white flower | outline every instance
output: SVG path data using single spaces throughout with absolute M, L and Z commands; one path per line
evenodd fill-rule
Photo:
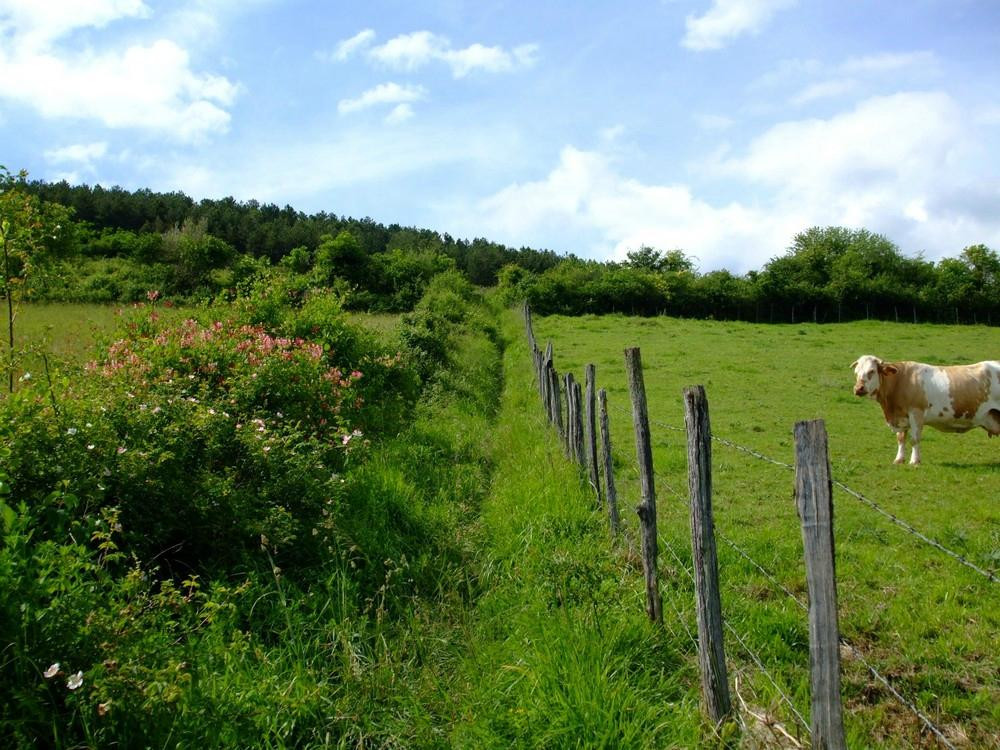
M 87 450 L 93 450 L 95 447 L 95 445 L 93 444 L 89 444 L 86 446 Z
M 45 679 L 50 679 L 54 677 L 59 673 L 60 669 L 60 663 L 56 662 L 51 665 L 43 674 Z
M 30 372 L 26 372 L 19 378 L 19 382 L 22 382 L 29 381 L 32 377 Z
M 74 427 L 71 427 L 66 430 L 66 434 L 72 436 L 72 435 L 76 435 L 78 433 L 78 429 Z
M 83 683 L 83 671 L 79 671 L 71 676 L 67 679 L 66 685 L 69 690 L 77 690 Z

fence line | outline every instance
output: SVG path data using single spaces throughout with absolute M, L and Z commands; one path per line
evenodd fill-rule
M 938 727 L 913 703 L 897 690 L 885 676 L 865 658 L 863 654 L 842 635 L 839 643 L 851 652 L 852 657 L 862 664 L 877 681 L 883 685 L 894 698 L 913 713 L 944 745 L 952 750 L 957 750 Z M 784 593 L 804 611 L 808 612 L 808 605 L 787 588 L 768 570 L 734 542 L 716 529 L 716 534 L 729 546 L 755 567 L 771 584 Z M 756 655 L 746 644 L 730 624 L 726 623 L 727 628 L 778 691 L 781 692 Z M 682 503 L 688 502 L 667 480 L 661 473 L 657 473 L 657 480 L 671 494 Z M 688 572 L 686 567 L 668 543 L 664 543 L 678 564 Z M 809 728 L 793 706 L 790 706 L 805 728 Z M 781 695 L 788 702 L 787 696 Z
M 792 699 L 780 686 L 764 665 L 760 657 L 749 647 L 745 641 L 727 620 L 725 626 L 727 631 L 733 635 L 747 654 L 772 685 L 789 708 L 808 735 L 809 733 L 809 724 L 796 708 Z M 693 585 L 695 584 L 694 573 L 677 554 L 670 543 L 665 541 L 664 546 L 682 570 L 687 574 Z M 687 627 L 682 618 L 682 624 Z
M 985 577 L 992 582 L 997 582 L 997 576 L 976 566 L 960 554 L 950 550 L 934 540 L 926 536 L 904 521 L 878 506 L 878 504 L 841 482 L 832 479 L 827 472 L 828 488 L 825 496 L 829 498 L 829 488 L 836 486 L 850 495 L 871 509 L 879 513 L 922 541 L 936 549 L 947 554 Z M 860 652 L 845 639 L 836 634 L 834 650 L 842 646 L 848 650 L 855 660 L 864 666 L 875 680 L 886 688 L 889 693 L 902 705 L 911 711 L 922 723 L 925 728 L 930 732 L 947 748 L 954 750 L 954 746 L 937 726 L 912 702 L 903 695 L 873 666 L 868 662 Z M 545 390 L 545 384 L 555 385 L 555 398 L 556 404 L 560 402 L 559 389 L 559 379 L 546 377 L 546 368 L 554 373 L 552 365 L 552 346 L 550 341 L 545 358 L 541 357 L 534 339 L 534 335 L 530 325 L 530 312 L 525 305 L 526 325 L 529 341 L 532 348 L 532 355 L 535 361 L 535 367 L 540 389 Z M 808 723 L 798 711 L 790 697 L 784 692 L 764 665 L 762 660 L 749 646 L 736 630 L 728 622 L 724 622 L 725 629 L 730 632 L 757 667 L 769 681 L 807 732 L 813 734 Z M 788 596 L 801 608 L 812 614 L 810 607 L 801 600 L 762 565 L 758 562 L 744 550 L 723 534 L 719 534 L 723 541 L 758 570 L 769 582 Z M 644 483 L 644 504 L 652 503 L 652 512 L 655 514 L 655 495 L 652 495 L 652 485 L 655 477 L 668 492 L 684 502 L 685 498 L 670 484 L 662 474 L 654 473 L 649 465 L 649 471 L 645 473 Z M 785 469 L 796 470 L 793 466 L 770 457 L 753 449 L 714 435 L 709 435 L 710 439 L 731 448 L 748 454 L 758 459 Z M 698 583 L 694 574 L 685 564 L 677 554 L 668 540 L 664 539 L 663 543 L 668 552 L 694 583 L 697 590 Z M 672 599 L 668 597 L 669 603 L 688 637 L 698 649 L 698 639 L 691 631 L 683 615 L 676 607 Z M 813 720 L 816 721 L 816 710 L 825 711 L 834 703 L 827 704 L 825 699 L 820 702 L 818 710 L 815 702 L 818 694 L 817 689 L 816 676 L 814 673 L 813 710 Z M 662 601 L 659 596 L 658 585 L 654 574 L 652 590 L 647 580 L 647 594 L 654 596 L 658 601 L 648 601 L 647 604 L 651 604 L 656 610 L 660 608 L 655 606 Z M 647 424 L 651 423 L 670 431 L 679 432 L 686 432 L 685 429 L 650 419 L 643 413 L 643 418 L 648 420 Z M 632 357 L 632 365 L 641 388 L 641 365 L 639 359 L 638 350 L 634 350 Z M 835 682 L 835 691 L 830 700 L 835 700 L 839 705 L 839 665 L 834 665 L 833 675 Z M 591 468 L 586 460 L 582 444 L 576 458 L 582 464 L 581 468 L 585 470 Z M 653 560 L 655 560 L 655 546 L 659 536 L 655 531 L 655 515 L 651 519 L 653 524 L 652 528 L 655 536 L 652 542 L 652 548 Z M 582 411 L 582 398 L 577 385 L 575 402 L 576 411 Z M 636 402 L 633 398 L 633 421 L 637 427 L 639 422 Z M 572 390 L 567 387 L 567 413 L 572 407 L 569 401 Z M 800 427 L 796 426 L 797 450 L 801 448 L 798 442 Z M 641 407 L 642 412 L 646 411 L 645 402 L 643 397 Z M 569 383 L 573 383 L 572 374 L 565 378 Z M 786 736 L 791 737 L 785 730 L 778 725 L 779 730 L 783 732 Z M 743 704 L 748 713 L 760 719 Z M 614 407 L 617 412 L 627 414 L 624 410 Z M 646 490 L 650 491 L 651 497 L 645 498 Z M 746 726 L 742 717 L 738 717 L 740 723 Z M 651 465 L 651 456 L 646 455 L 647 461 Z M 814 735 L 814 738 L 822 739 L 824 735 Z M 648 447 L 649 440 L 647 431 L 645 439 Z M 828 458 L 822 459 L 828 468 Z M 803 535 L 806 536 L 806 527 L 803 525 Z M 627 353 L 625 362 L 629 363 L 629 354 Z M 582 423 L 579 428 L 581 433 L 584 432 Z M 823 455 L 825 455 L 825 439 L 823 444 Z M 571 426 L 567 425 L 566 433 L 570 431 Z M 637 429 L 637 441 L 641 439 Z M 592 371 L 588 371 L 587 375 L 592 377 Z M 663 622 L 661 614 L 657 621 Z M 834 619 L 837 606 L 834 604 Z M 826 649 L 828 654 L 829 646 L 821 646 Z M 653 612 L 650 612 L 651 616 L 657 619 Z M 676 637 L 676 631 L 669 629 Z M 649 545 L 648 540 L 643 546 Z M 832 730 L 838 730 L 835 725 Z M 638 457 L 642 457 L 641 450 Z M 810 644 L 811 651 L 814 644 Z M 601 403 L 602 410 L 605 404 Z M 610 459 L 606 464 L 611 464 Z M 607 473 L 608 467 L 604 466 Z M 807 426 L 805 422 L 800 424 Z M 569 438 L 565 441 L 569 444 Z M 708 480 L 710 488 L 710 476 Z M 839 721 L 839 715 L 835 718 Z M 824 502 L 830 503 L 829 499 Z M 642 507 L 636 509 L 641 511 Z M 592 432 L 596 431 L 591 427 Z M 567 452 L 572 454 L 572 450 Z M 834 633 L 836 627 L 834 623 Z M 839 731 L 842 733 L 842 727 Z
M 858 650 L 842 638 L 841 642 L 862 665 L 866 667 L 871 674 L 902 704 L 918 717 L 927 728 L 950 750 L 957 750 L 937 726 L 911 702 L 894 688 L 887 678 L 868 662 Z
M 834 478 L 833 485 L 848 494 L 926 544 L 951 557 L 965 566 L 994 583 L 1000 582 L 1000 576 L 978 566 L 960 553 L 946 547 L 939 542 L 925 535 L 903 519 L 884 509 L 875 502 L 842 482 Z M 787 470 L 795 470 L 792 465 L 778 460 L 745 446 L 713 434 L 711 440 L 750 455 L 758 459 Z M 650 418 L 650 423 L 667 430 L 677 432 L 684 432 L 685 429 Z M 622 413 L 621 409 L 614 409 Z
M 995 583 L 1000 581 L 996 574 L 980 568 L 960 554 L 945 547 L 938 542 L 924 535 L 909 524 L 881 507 L 873 501 L 839 481 L 834 480 L 833 484 L 848 494 L 882 515 L 898 526 L 927 544 L 952 557 L 962 564 L 966 566 Z

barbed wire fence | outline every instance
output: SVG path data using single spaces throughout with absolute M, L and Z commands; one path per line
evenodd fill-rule
M 588 401 L 581 406 L 579 384 L 574 388 L 571 376 L 564 381 L 569 387 L 562 391 L 553 363 L 553 349 L 551 341 L 543 354 L 537 347 L 532 325 L 530 308 L 524 305 L 524 319 L 541 399 L 548 421 L 556 428 L 567 456 L 577 462 L 587 474 L 600 506 L 601 502 L 601 486 L 598 482 L 596 448 L 590 448 L 595 439 L 593 394 L 595 390 L 593 365 L 587 367 Z M 725 629 L 737 642 L 757 669 L 773 687 L 795 723 L 813 742 L 829 747 L 844 747 L 840 700 L 839 656 L 834 660 L 836 699 L 817 706 L 817 675 L 813 675 L 812 723 L 808 721 L 747 641 L 729 622 L 723 622 Z M 687 497 L 662 473 L 653 473 L 650 457 L 649 478 L 644 477 L 640 450 L 640 459 L 635 465 L 643 484 L 643 501 L 637 509 L 645 534 L 649 519 L 656 539 L 695 585 L 699 600 L 699 633 L 692 632 L 673 598 L 668 597 L 671 608 L 689 640 L 699 649 L 704 649 L 709 636 L 703 631 L 700 608 L 700 595 L 695 571 L 685 563 L 672 544 L 656 532 L 654 480 L 666 488 L 667 494 L 684 506 L 694 505 L 694 496 Z M 822 433 L 823 457 L 832 514 L 832 489 L 836 488 L 900 528 L 922 543 L 945 555 L 993 583 L 998 583 L 998 574 L 978 566 L 966 557 L 920 531 L 867 496 L 829 475 L 829 460 L 826 454 L 825 428 L 818 422 Z M 832 523 L 830 529 L 830 582 L 833 586 L 833 627 L 835 651 L 845 650 L 902 706 L 918 719 L 925 730 L 947 749 L 955 747 L 942 730 L 909 698 L 872 664 L 859 649 L 840 636 L 837 629 L 835 583 L 832 579 Z M 708 525 L 711 529 L 713 551 L 716 536 L 757 571 L 778 592 L 810 616 L 810 649 L 816 648 L 812 637 L 814 608 L 782 583 L 775 574 L 753 557 L 748 551 L 714 528 L 709 500 Z M 796 447 L 796 466 L 752 448 L 709 432 L 707 440 L 762 462 L 796 473 L 798 495 L 800 490 L 799 475 L 808 471 L 799 463 L 799 443 Z M 630 416 L 636 428 L 638 442 L 641 420 L 667 431 L 685 434 L 688 438 L 689 466 L 692 455 L 689 424 L 683 427 L 649 419 L 646 411 L 644 390 L 641 386 L 641 368 L 640 364 L 641 407 L 636 405 L 634 392 L 632 413 L 614 405 L 611 410 L 623 416 Z M 656 598 L 646 606 L 652 620 L 662 622 L 661 603 L 655 571 L 655 545 L 653 545 L 653 572 L 645 562 L 648 595 Z M 796 745 L 802 736 L 797 730 L 795 737 L 779 723 L 770 718 L 767 723 Z M 737 691 L 744 711 L 760 722 L 761 717 L 749 708 Z M 823 725 L 822 716 L 817 734 L 817 715 L 825 712 L 830 723 Z M 607 410 L 606 395 L 602 389 L 599 394 L 602 410 Z M 602 437 L 606 441 L 606 412 L 602 411 Z M 605 476 L 605 486 L 614 486 L 614 478 Z M 810 588 L 810 603 L 820 597 Z M 813 423 L 801 423 L 795 427 L 798 439 L 799 428 Z M 736 719 L 746 728 L 743 716 Z M 697 540 L 693 539 L 693 550 L 697 552 Z M 611 462 L 605 460 L 605 475 Z M 610 442 L 602 446 L 610 453 Z M 828 673 L 820 681 L 830 681 Z M 707 691 L 703 674 L 703 694 Z M 707 426 L 707 400 L 704 406 Z M 564 403 L 566 423 L 562 420 Z M 689 486 L 694 482 L 689 474 Z M 652 509 L 652 519 L 646 518 Z M 643 543 L 644 553 L 649 545 Z M 647 491 L 654 496 L 646 498 Z

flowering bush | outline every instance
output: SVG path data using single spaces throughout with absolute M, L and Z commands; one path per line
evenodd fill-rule
M 124 324 L 122 333 L 99 358 L 89 363 L 73 397 L 65 399 L 58 420 L 53 420 L 44 389 L 38 385 L 24 387 L 22 397 L 3 405 L 16 429 L 11 437 L 9 472 L 20 497 L 41 499 L 62 482 L 70 483 L 80 500 L 79 509 L 58 509 L 68 516 L 111 505 L 120 508 L 126 546 L 141 559 L 197 568 L 237 562 L 267 539 L 270 550 L 288 561 L 309 561 L 330 553 L 332 523 L 342 489 L 341 473 L 367 446 L 369 426 L 362 417 L 367 403 L 361 387 L 368 375 L 361 368 L 330 365 L 336 353 L 313 340 L 272 334 L 261 326 L 232 321 L 168 320 L 153 307 L 136 308 Z

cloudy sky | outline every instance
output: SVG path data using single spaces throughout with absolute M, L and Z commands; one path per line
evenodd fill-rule
M 796 232 L 814 225 L 862 227 L 888 235 L 906 254 L 938 259 L 980 242 L 1000 250 L 1000 4 L 995 0 L 545 0 L 365 0 L 0 0 L 0 163 L 40 179 L 184 192 L 195 198 L 228 196 L 407 225 L 601 259 L 615 258 L 643 244 L 689 252 L 703 271 L 724 268 L 743 273 L 784 252 Z

